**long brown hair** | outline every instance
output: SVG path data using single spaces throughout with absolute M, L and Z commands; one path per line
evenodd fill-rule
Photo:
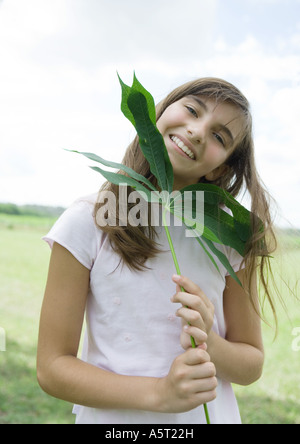
M 270 197 L 259 176 L 255 165 L 252 120 L 249 103 L 245 96 L 233 85 L 221 79 L 213 78 L 203 78 L 186 83 L 174 90 L 161 102 L 156 106 L 157 121 L 170 105 L 189 95 L 206 97 L 213 99 L 218 103 L 230 103 L 237 107 L 243 117 L 243 124 L 233 153 L 226 161 L 227 168 L 225 174 L 212 183 L 224 189 L 236 197 L 247 190 L 251 201 L 251 211 L 257 217 L 253 217 L 253 235 L 248 247 L 244 260 L 246 272 L 246 284 L 245 288 L 251 299 L 251 284 L 253 276 L 259 271 L 260 282 L 263 288 L 264 293 L 270 304 L 276 320 L 276 313 L 269 287 L 268 277 L 271 276 L 270 255 L 276 248 L 276 239 L 273 228 L 270 210 Z M 120 226 L 117 222 L 117 226 L 106 226 L 101 228 L 108 236 L 113 249 L 119 254 L 122 261 L 134 270 L 144 270 L 147 259 L 158 255 L 160 250 L 156 240 L 155 228 L 150 225 L 146 227 Z M 156 180 L 150 171 L 149 165 L 140 148 L 137 136 L 127 149 L 122 163 L 131 168 L 148 179 L 156 186 Z M 112 191 L 118 200 L 119 192 L 119 187 L 111 183 L 106 182 L 99 192 Z M 264 223 L 264 233 L 261 229 L 261 225 L 257 223 L 258 218 Z M 95 213 L 102 204 L 97 203 L 95 207 Z M 209 183 L 203 177 L 200 182 Z M 126 174 L 120 170 L 118 174 Z

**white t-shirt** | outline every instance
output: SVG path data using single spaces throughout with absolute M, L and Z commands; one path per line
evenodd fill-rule
M 167 375 L 174 359 L 184 352 L 180 344 L 181 320 L 174 315 L 179 306 L 169 301 L 177 289 L 171 277 L 176 272 L 164 228 L 157 228 L 159 242 L 162 246 L 162 252 L 145 264 L 150 268 L 141 272 L 133 271 L 127 266 L 120 264 L 120 258 L 113 250 L 107 237 L 94 223 L 93 210 L 96 195 L 88 199 L 76 201 L 59 219 L 44 239 L 52 248 L 54 241 L 66 248 L 84 266 L 90 270 L 90 288 L 86 310 L 86 328 L 82 359 L 100 368 L 123 375 L 153 377 L 163 377 Z M 169 227 L 182 274 L 188 277 L 200 287 L 215 306 L 215 316 L 213 330 L 224 339 L 226 331 L 223 309 L 223 294 L 227 272 L 223 265 L 215 258 L 222 274 L 219 274 L 196 240 L 185 236 L 185 227 Z M 177 414 L 164 414 L 144 411 L 95 409 L 82 406 L 75 406 L 76 423 L 84 424 L 206 424 L 203 405 L 189 412 Z M 211 422 L 215 424 L 240 424 L 241 420 L 235 396 L 230 383 L 218 379 L 217 398 L 208 405 Z M 233 249 L 222 247 L 234 269 L 238 270 L 242 259 Z

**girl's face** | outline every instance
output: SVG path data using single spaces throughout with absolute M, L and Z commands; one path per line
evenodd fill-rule
M 229 167 L 224 164 L 235 148 L 237 136 L 241 130 L 242 120 L 241 113 L 236 106 L 229 103 L 216 103 L 215 100 L 199 96 L 187 96 L 168 107 L 157 122 L 157 126 L 163 137 L 174 171 L 174 190 L 180 189 L 186 186 L 197 183 L 203 177 L 210 181 L 215 180 L 223 175 Z

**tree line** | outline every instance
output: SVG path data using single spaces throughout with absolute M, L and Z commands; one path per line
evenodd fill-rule
M 26 215 L 42 217 L 56 217 L 60 215 L 65 209 L 62 207 L 47 206 L 39 205 L 17 205 L 13 203 L 0 203 L 0 214 L 17 215 Z

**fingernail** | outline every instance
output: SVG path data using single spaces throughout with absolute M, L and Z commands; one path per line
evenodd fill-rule
M 173 279 L 175 282 L 179 282 L 181 278 L 181 276 L 175 274 L 173 275 Z

